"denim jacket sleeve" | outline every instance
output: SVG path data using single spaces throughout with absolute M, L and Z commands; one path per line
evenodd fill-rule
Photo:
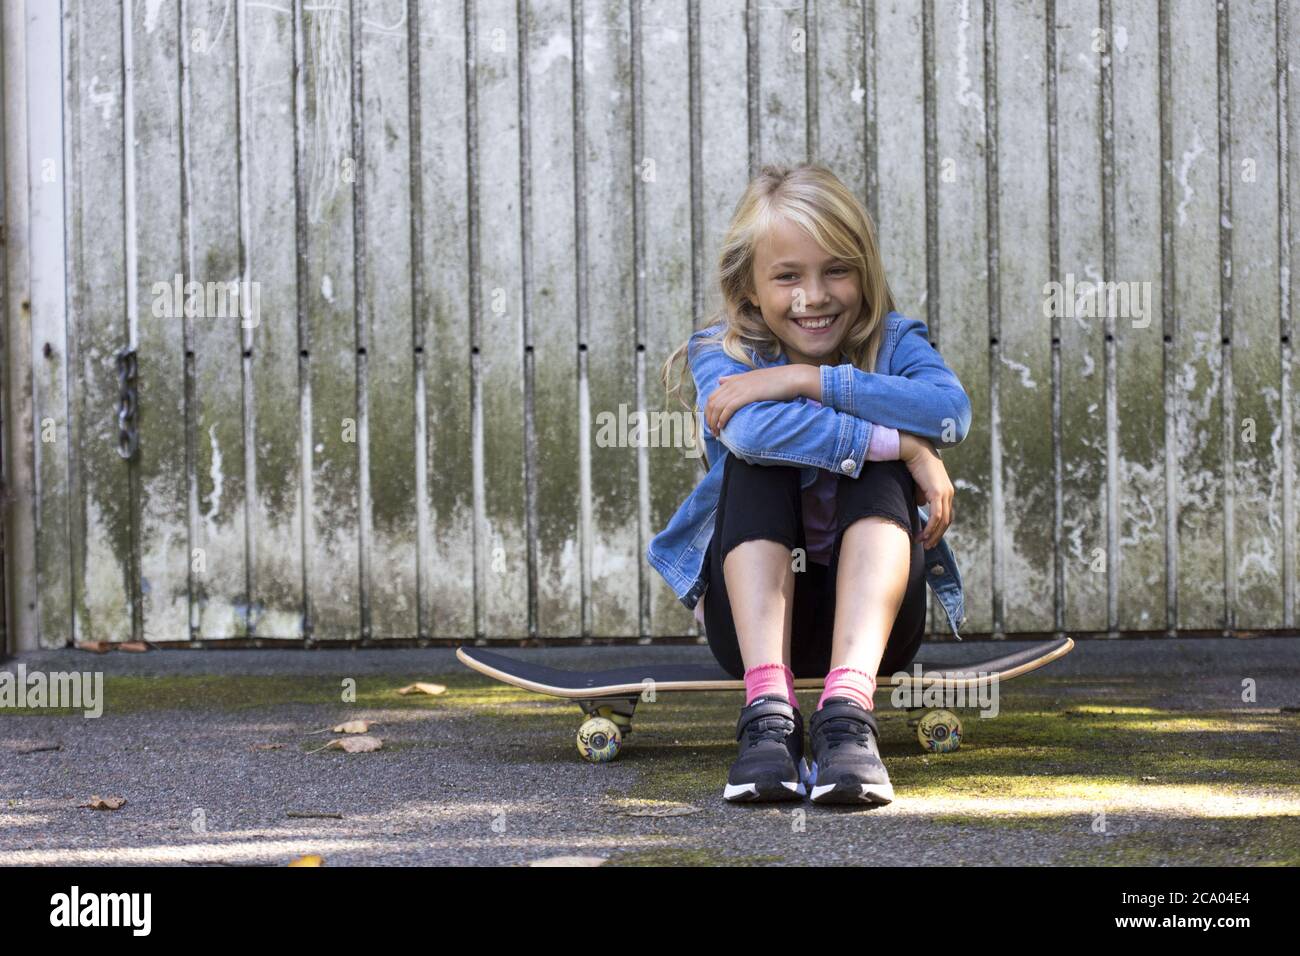
M 797 400 L 753 402 L 737 410 L 716 437 L 731 453 L 752 464 L 790 464 L 816 467 L 857 478 L 866 462 L 872 423 L 823 405 L 818 407 Z M 721 376 L 748 372 L 750 368 L 728 355 L 718 343 L 699 343 L 706 330 L 693 334 L 688 345 L 688 359 L 696 387 L 698 409 L 704 409 Z
M 918 319 L 906 318 L 900 330 L 892 364 L 895 372 L 887 375 L 865 372 L 850 364 L 821 367 L 822 402 L 830 408 L 930 439 L 938 448 L 954 446 L 966 438 L 971 422 L 971 405 L 963 387 L 929 340 L 926 325 Z

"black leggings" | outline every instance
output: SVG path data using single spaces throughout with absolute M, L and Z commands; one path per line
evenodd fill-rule
M 891 674 L 910 665 L 923 638 L 926 610 L 926 588 L 920 518 L 915 506 L 915 482 L 903 461 L 866 461 L 858 479 L 840 475 L 836 495 L 836 532 L 830 567 L 807 560 L 805 570 L 796 574 L 792 619 L 791 668 L 796 678 L 825 677 L 830 668 L 839 552 L 844 529 L 869 514 L 886 517 L 910 532 L 912 547 L 907 589 L 884 651 L 879 674 Z M 723 574 L 723 559 L 733 546 L 752 539 L 776 540 L 791 549 L 805 547 L 799 466 L 752 465 L 734 455 L 728 455 L 706 564 L 709 584 L 703 598 L 706 634 L 712 653 L 725 671 L 737 678 L 743 677 L 744 668 Z

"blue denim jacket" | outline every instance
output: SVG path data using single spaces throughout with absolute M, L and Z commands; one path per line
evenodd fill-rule
M 748 463 L 801 465 L 801 489 L 810 486 L 821 468 L 858 478 L 866 460 L 872 422 L 927 438 L 938 448 L 951 447 L 966 438 L 971 420 L 970 402 L 963 388 L 929 340 L 926 324 L 894 311 L 887 315 L 875 373 L 867 373 L 849 364 L 821 366 L 822 404 L 819 408 L 806 400 L 753 402 L 736 411 L 716 438 L 709 432 L 702 411 L 721 376 L 742 373 L 751 369 L 727 355 L 719 343 L 702 345 L 700 340 L 722 330 L 720 323 L 692 334 L 687 353 L 697 392 L 697 414 L 710 468 L 661 532 L 652 538 L 645 556 L 688 609 L 693 609 L 705 590 L 705 562 L 715 520 L 726 455 L 735 454 Z M 963 586 L 951 547 L 942 538 L 934 548 L 925 549 L 926 578 L 945 610 L 955 638 L 965 619 Z M 757 368 L 789 364 L 784 350 L 775 362 L 751 350 Z M 928 509 L 919 506 L 922 523 L 928 521 Z

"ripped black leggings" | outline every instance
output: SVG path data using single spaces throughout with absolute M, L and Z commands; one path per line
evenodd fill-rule
M 913 545 L 905 595 L 885 649 L 878 673 L 891 674 L 910 665 L 923 638 L 926 613 L 926 587 L 920 518 L 915 505 L 915 482 L 903 461 L 867 461 L 857 479 L 841 475 L 837 481 L 835 539 L 830 566 L 807 561 L 805 570 L 797 573 L 792 618 L 791 668 L 796 678 L 824 677 L 830 669 L 839 549 L 844 530 L 862 517 L 880 514 L 909 530 Z M 704 596 L 705 629 L 711 651 L 723 669 L 736 678 L 743 677 L 744 669 L 722 569 L 724 556 L 738 543 L 758 538 L 778 541 L 791 549 L 805 547 L 799 466 L 752 465 L 734 455 L 727 456 L 713 534 L 706 563 L 709 584 Z

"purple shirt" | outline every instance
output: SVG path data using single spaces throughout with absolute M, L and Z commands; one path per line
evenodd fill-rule
M 835 536 L 836 492 L 839 473 L 819 468 L 817 479 L 802 492 L 802 510 L 808 561 L 829 566 Z M 900 451 L 899 430 L 872 423 L 866 459 L 872 461 L 899 459 Z M 704 625 L 703 607 L 704 594 L 694 608 L 695 620 Z M 819 401 L 808 399 L 812 405 L 820 407 Z

